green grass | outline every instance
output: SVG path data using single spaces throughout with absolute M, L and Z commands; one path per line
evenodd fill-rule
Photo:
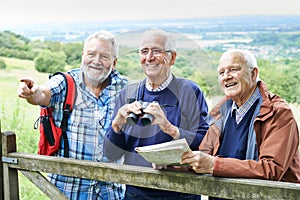
M 20 69 L 27 70 L 29 69 L 34 70 L 34 61 L 28 60 L 23 60 L 14 58 L 0 57 L 0 58 L 4 60 L 7 65 L 7 69 Z
M 39 82 L 43 82 L 43 79 L 47 78 L 47 74 L 43 74 L 37 73 L 34 69 L 32 61 L 14 59 L 10 58 L 4 58 L 4 59 L 8 66 L 6 70 L 0 70 L 0 109 L 1 131 L 12 131 L 16 134 L 17 146 L 17 152 L 37 153 L 37 147 L 39 136 L 38 130 L 34 130 L 33 127 L 34 122 L 39 115 L 39 107 L 28 104 L 25 99 L 18 98 L 17 93 L 17 88 L 19 84 L 19 78 L 31 76 Z M 19 181 L 20 199 L 25 200 L 48 200 L 49 198 L 43 193 L 32 183 L 19 172 Z

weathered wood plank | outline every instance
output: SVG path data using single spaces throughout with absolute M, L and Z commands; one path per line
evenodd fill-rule
M 4 184 L 3 169 L 3 165 L 2 160 L 1 158 L 0 160 L 0 199 L 4 199 Z M 2 139 L 1 123 L 1 118 L 0 121 L 0 154 L 2 159 L 2 146 L 3 146 Z
M 56 187 L 52 184 L 39 172 L 23 170 L 19 170 L 23 175 L 33 183 L 45 194 L 51 199 L 57 199 L 64 200 L 68 200 L 68 198 Z
M 19 193 L 18 170 L 9 167 L 7 163 L 3 163 L 3 181 L 4 199 L 7 200 L 18 200 L 19 198 Z M 1 133 L 2 137 L 2 155 L 1 159 L 3 159 L 3 156 L 7 156 L 9 152 L 15 152 L 16 150 L 16 135 L 12 132 L 8 131 L 8 132 Z
M 0 199 L 4 199 L 4 184 L 3 169 L 3 165 L 2 160 L 1 158 L 0 160 Z M 2 159 L 2 146 L 3 146 L 2 139 L 1 124 L 1 118 L 0 121 L 0 154 Z
M 87 161 L 54 157 L 44 156 L 34 154 L 18 153 L 11 153 L 7 156 L 18 159 L 18 164 L 9 164 L 9 167 L 20 169 L 36 171 L 56 173 L 71 176 L 115 182 L 147 187 L 152 188 L 169 190 L 181 192 L 206 195 L 225 198 L 240 199 L 300 199 L 300 184 L 263 180 L 252 179 L 220 178 L 207 175 L 202 175 L 191 173 L 175 172 L 155 170 L 151 168 L 141 167 L 137 166 L 119 165 L 111 163 L 102 163 Z

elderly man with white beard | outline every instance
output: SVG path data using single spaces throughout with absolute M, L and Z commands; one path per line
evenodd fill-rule
M 72 111 L 68 119 L 68 125 L 66 133 L 69 147 L 69 157 L 75 159 L 97 161 L 95 162 L 104 161 L 102 151 L 103 137 L 110 124 L 115 103 L 116 98 L 120 90 L 126 86 L 128 81 L 120 76 L 119 72 L 115 69 L 117 61 L 118 47 L 112 34 L 106 31 L 100 31 L 90 35 L 85 41 L 82 56 L 82 61 L 80 69 L 75 69 L 68 72 L 75 80 L 77 95 Z M 50 181 L 57 187 L 70 199 L 88 199 L 119 200 L 123 199 L 124 192 L 123 185 L 93 180 L 84 179 L 73 177 L 69 177 L 57 174 L 48 175 Z M 53 110 L 54 119 L 58 127 L 62 119 L 63 111 L 62 107 L 66 94 L 66 82 L 62 75 L 56 75 L 42 85 L 37 85 L 34 80 L 27 78 L 22 79 L 18 89 L 18 96 L 27 100 L 30 104 L 51 107 Z M 64 157 L 63 139 L 56 156 Z

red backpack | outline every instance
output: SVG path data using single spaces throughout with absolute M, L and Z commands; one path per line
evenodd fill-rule
M 40 113 L 40 117 L 36 122 L 34 128 L 37 129 L 38 121 L 40 121 L 40 128 L 39 126 L 40 133 L 40 137 L 38 147 L 38 154 L 43 155 L 47 155 L 49 156 L 55 154 L 58 150 L 60 146 L 60 140 L 63 136 L 64 146 L 64 157 L 69 157 L 69 146 L 67 137 L 66 132 L 68 121 L 68 116 L 72 111 L 73 107 L 76 97 L 76 86 L 73 78 L 70 74 L 59 72 L 57 72 L 50 77 L 60 74 L 63 76 L 67 84 L 65 101 L 63 105 L 63 116 L 60 128 L 55 125 L 52 113 L 52 108 L 50 107 L 41 108 Z

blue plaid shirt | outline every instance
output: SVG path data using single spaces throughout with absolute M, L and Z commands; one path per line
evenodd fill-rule
M 67 134 L 69 145 L 69 157 L 82 160 L 89 160 L 99 162 L 104 161 L 102 148 L 103 142 L 103 137 L 110 125 L 117 95 L 118 95 L 120 90 L 126 86 L 128 82 L 126 79 L 121 78 L 119 73 L 115 70 L 110 74 L 110 83 L 101 93 L 99 97 L 96 97 L 85 85 L 83 79 L 83 74 L 80 69 L 76 69 L 69 72 L 75 79 L 77 91 L 77 95 L 73 110 L 68 120 Z M 64 176 L 56 174 L 49 174 L 48 176 L 51 182 L 63 192 L 68 198 L 73 199 L 87 200 L 88 199 L 101 199 L 106 200 L 123 199 L 124 191 L 124 186 L 120 184 Z M 65 99 L 66 89 L 66 83 L 61 75 L 58 75 L 51 78 L 46 84 L 50 88 L 51 94 L 50 106 L 54 108 L 53 115 L 57 126 L 60 126 L 63 114 L 62 109 L 63 103 Z M 63 140 L 61 140 L 61 146 L 56 155 L 63 158 L 64 152 Z

